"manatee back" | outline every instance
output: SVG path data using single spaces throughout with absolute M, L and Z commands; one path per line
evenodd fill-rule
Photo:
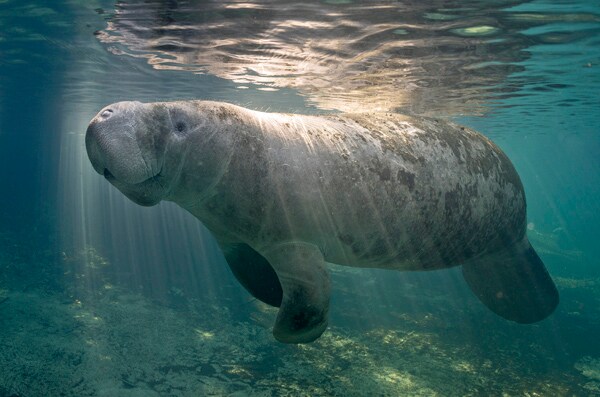
M 215 220 L 208 228 L 224 228 L 255 248 L 278 241 L 301 240 L 321 247 L 327 261 L 347 265 L 421 270 L 454 266 L 475 255 L 522 238 L 525 226 L 525 198 L 519 177 L 508 159 L 497 146 L 477 132 L 450 123 L 395 114 L 347 114 L 322 117 L 257 113 L 240 128 L 235 127 L 234 152 L 211 200 L 206 201 L 208 212 Z
M 290 220 L 291 225 L 301 225 L 294 232 L 308 239 L 319 234 L 319 241 L 329 248 L 330 260 L 350 262 L 360 266 L 395 267 L 420 270 L 454 266 L 482 252 L 497 249 L 522 238 L 525 228 L 525 199 L 522 184 L 512 164 L 503 152 L 487 138 L 477 132 L 447 122 L 392 114 L 335 115 L 329 118 L 331 124 L 321 123 L 319 128 L 311 127 L 314 123 L 307 123 L 305 139 L 309 142 L 281 149 L 289 163 L 292 151 L 299 164 L 282 175 L 274 170 L 273 174 L 284 203 L 294 203 L 299 218 Z

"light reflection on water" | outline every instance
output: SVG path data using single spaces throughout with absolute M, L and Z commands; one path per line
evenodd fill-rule
M 524 11 L 518 1 L 472 1 L 451 7 L 445 1 L 409 2 L 369 1 L 365 2 L 337 1 L 304 3 L 271 0 L 258 2 L 216 1 L 198 2 L 132 1 L 118 3 L 105 28 L 95 33 L 113 54 L 144 58 L 156 70 L 177 70 L 214 75 L 234 82 L 239 90 L 253 86 L 260 90 L 274 91 L 283 88 L 294 88 L 320 109 L 352 111 L 398 110 L 434 114 L 474 114 L 482 112 L 486 101 L 506 97 L 518 91 L 520 86 L 506 80 L 508 75 L 524 70 L 523 62 L 531 56 L 527 48 L 537 44 L 565 44 L 584 39 L 599 30 L 600 17 L 592 13 L 551 13 Z M 541 79 L 538 86 L 548 90 L 557 90 L 563 87 Z M 562 23 L 581 27 L 568 31 L 554 27 Z

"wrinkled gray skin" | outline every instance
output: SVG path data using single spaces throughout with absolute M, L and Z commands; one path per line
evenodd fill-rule
M 161 103 L 119 102 L 104 108 L 89 124 L 85 143 L 93 168 L 134 202 L 147 206 L 169 199 L 196 216 L 216 237 L 234 274 L 252 295 L 280 309 L 273 333 L 279 341 L 291 343 L 311 342 L 320 336 L 327 326 L 330 286 L 326 262 L 350 266 L 408 270 L 430 270 L 462 265 L 465 279 L 480 300 L 496 313 L 512 321 L 531 323 L 547 317 L 558 304 L 558 295 L 550 277 L 525 237 L 526 209 L 523 188 L 517 174 L 507 157 L 488 139 L 474 131 L 450 123 L 395 114 L 345 114 L 320 117 L 262 113 L 224 103 L 197 101 Z

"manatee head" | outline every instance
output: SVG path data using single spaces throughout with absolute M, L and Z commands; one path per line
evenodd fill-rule
M 219 166 L 210 162 L 219 156 L 213 152 L 214 146 L 209 140 L 215 135 L 207 122 L 207 117 L 200 109 L 200 104 L 192 102 L 168 102 L 160 103 L 118 102 L 105 107 L 92 119 L 87 129 L 85 141 L 87 152 L 94 169 L 135 203 L 146 206 L 152 206 L 164 199 L 172 199 L 181 182 L 193 179 L 194 187 L 200 191 L 206 186 L 210 186 L 218 171 Z M 185 167 L 190 153 L 194 153 L 194 164 Z

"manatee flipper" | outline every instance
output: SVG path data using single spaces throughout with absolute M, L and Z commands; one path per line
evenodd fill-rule
M 266 259 L 248 245 L 244 243 L 235 243 L 231 244 L 220 244 L 226 260 L 233 274 L 243 287 L 253 296 L 263 302 L 272 306 L 277 307 L 281 306 L 282 296 L 282 288 L 276 273 Z
M 306 343 L 314 341 L 323 333 L 327 326 L 330 294 L 330 283 L 329 276 L 322 253 L 315 245 L 301 242 L 291 242 L 270 247 L 263 253 L 276 271 L 283 290 L 283 297 L 273 331 L 274 337 L 279 341 L 285 343 Z
M 525 324 L 541 321 L 552 313 L 558 304 L 559 300 L 558 292 L 543 263 L 527 239 L 524 240 L 501 252 L 489 255 L 463 266 L 462 270 L 465 280 L 478 298 L 491 310 L 505 319 Z

